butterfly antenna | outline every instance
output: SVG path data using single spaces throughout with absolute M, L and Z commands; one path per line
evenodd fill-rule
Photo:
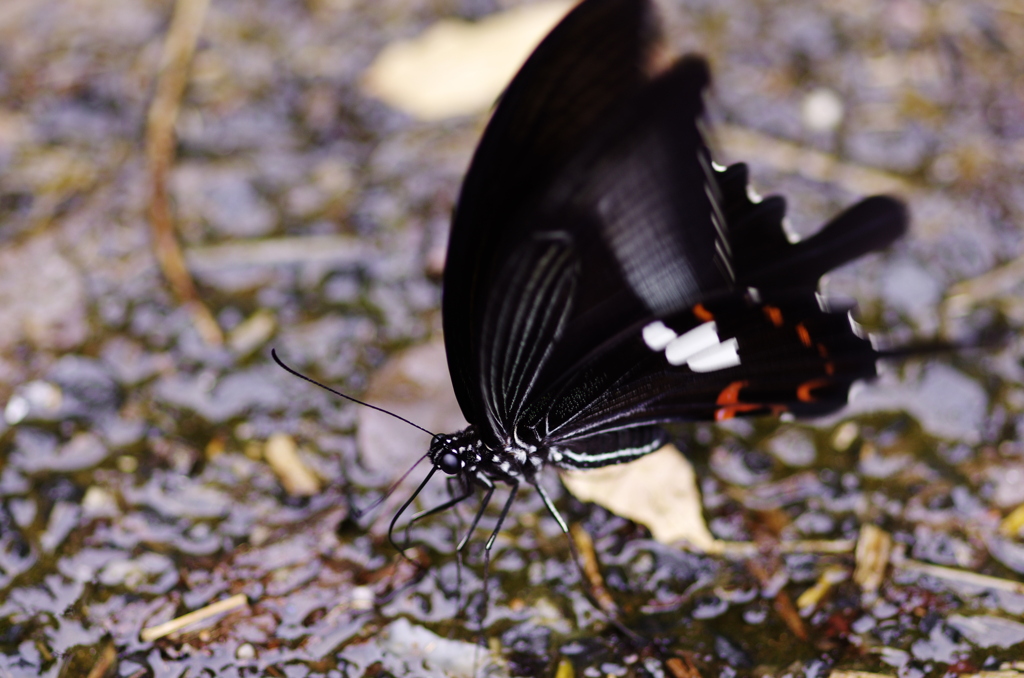
M 365 402 L 341 392 L 311 378 L 297 371 L 286 364 L 281 360 L 277 354 L 275 349 L 271 349 L 271 355 L 275 362 L 283 369 L 291 374 L 317 386 L 335 395 L 355 403 L 383 413 L 389 415 L 410 425 L 432 436 L 436 434 L 395 413 L 374 405 Z

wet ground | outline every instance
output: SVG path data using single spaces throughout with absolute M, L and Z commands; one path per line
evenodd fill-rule
M 749 558 L 695 555 L 653 541 L 646 529 L 565 494 L 552 474 L 548 483 L 567 519 L 591 539 L 605 590 L 621 613 L 618 628 L 591 607 L 565 540 L 535 494 L 525 493 L 495 547 L 484 606 L 480 539 L 472 543 L 461 567 L 453 551 L 461 525 L 452 513 L 422 528 L 410 557 L 430 569 L 423 577 L 386 542 L 386 520 L 351 519 L 349 505 L 366 506 L 426 448 L 413 431 L 403 459 L 359 455 L 356 408 L 284 373 L 268 357 L 274 346 L 293 366 L 348 392 L 362 394 L 391 356 L 439 337 L 439 270 L 452 203 L 484 118 L 478 115 L 425 123 L 362 94 L 359 78 L 385 44 L 415 35 L 442 15 L 476 19 L 514 3 L 494 1 L 213 0 L 203 27 L 177 127 L 177 159 L 169 179 L 179 231 L 202 296 L 229 340 L 220 348 L 205 343 L 160 276 L 150 245 L 143 131 L 172 7 L 168 1 L 6 0 L 0 6 L 0 404 L 0 676 L 433 676 L 437 675 L 598 676 L 826 675 L 837 669 L 905 676 L 969 674 L 1024 662 L 1024 577 L 1023 521 L 1003 520 L 1024 502 L 1022 344 L 896 365 L 840 417 L 809 424 L 746 423 L 678 429 L 679 444 L 696 462 L 710 528 L 719 539 L 757 541 L 762 552 Z M 913 214 L 912 233 L 892 251 L 842 270 L 830 279 L 830 293 L 860 299 L 864 324 L 897 342 L 931 338 L 942 328 L 961 338 L 1024 323 L 1019 275 L 960 286 L 1024 255 L 1024 10 L 1013 0 L 843 2 L 677 1 L 666 10 L 675 46 L 708 54 L 714 67 L 722 160 L 747 160 L 761 193 L 785 193 L 796 230 L 807 233 L 865 190 L 899 191 Z M 777 544 L 798 539 L 854 540 L 867 523 L 885 528 L 907 560 L 992 576 L 1006 585 L 895 565 L 872 595 L 851 580 L 852 555 L 784 554 Z M 141 631 L 240 593 L 244 605 L 154 641 Z M 400 376 L 376 398 L 416 400 L 415 379 Z M 797 609 L 803 592 L 835 580 L 809 608 Z M 296 480 L 285 468 L 312 471 Z

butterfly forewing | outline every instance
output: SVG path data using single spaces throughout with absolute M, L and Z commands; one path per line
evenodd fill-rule
M 589 0 L 570 12 L 532 54 L 502 96 L 479 145 L 465 179 L 453 221 L 444 277 L 443 318 L 446 349 L 455 392 L 467 421 L 484 423 L 487 419 L 477 357 L 489 349 L 482 345 L 483 325 L 488 306 L 500 292 L 495 281 L 510 252 L 534 231 L 529 216 L 544 191 L 612 111 L 634 95 L 649 80 L 653 53 L 657 45 L 657 24 L 651 3 L 644 0 Z
M 484 325 L 483 345 L 488 350 L 480 356 L 481 385 L 492 427 L 500 437 L 511 436 L 511 424 L 517 420 L 523 405 L 535 395 L 535 383 L 570 314 L 578 280 L 578 258 L 570 240 L 558 234 L 539 233 L 521 246 L 508 261 L 498 286 L 503 292 L 487 309 Z

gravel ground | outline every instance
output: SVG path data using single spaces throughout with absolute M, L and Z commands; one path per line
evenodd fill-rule
M 410 557 L 430 566 L 426 577 L 397 555 L 385 538 L 387 520 L 353 520 L 347 507 L 368 505 L 409 463 L 357 452 L 357 409 L 284 373 L 268 357 L 272 346 L 295 367 L 348 392 L 391 396 L 413 377 L 381 375 L 388 359 L 440 336 L 438 273 L 452 205 L 484 116 L 421 122 L 363 94 L 359 79 L 381 49 L 447 16 L 475 20 L 518 3 L 509 0 L 213 1 L 203 27 L 177 124 L 177 151 L 169 182 L 179 232 L 200 292 L 228 339 L 222 348 L 206 344 L 164 283 L 151 250 L 144 129 L 173 5 L 157 0 L 4 0 L 0 9 L 0 404 L 0 676 L 418 676 L 486 674 L 524 676 L 823 676 L 843 669 L 906 676 L 971 674 L 1024 662 L 1024 591 L 1024 540 L 1012 511 L 1024 502 L 1024 368 L 1020 343 L 895 366 L 839 417 L 810 424 L 748 423 L 678 429 L 679 445 L 696 461 L 709 527 L 720 539 L 757 541 L 761 551 L 745 558 L 702 557 L 656 543 L 646 529 L 550 486 L 566 516 L 589 537 L 626 633 L 591 608 L 565 540 L 535 494 L 525 493 L 497 544 L 486 588 L 476 541 L 462 564 L 454 555 L 459 518 L 448 514 L 422 529 Z M 964 337 L 1024 323 L 1020 274 L 975 280 L 1024 254 L 1024 11 L 1016 0 L 813 2 L 809 0 L 669 0 L 665 14 L 675 48 L 707 54 L 716 73 L 715 110 L 723 161 L 747 160 L 760 192 L 786 194 L 794 227 L 805 234 L 866 191 L 901 193 L 913 215 L 912 233 L 893 250 L 844 269 L 830 278 L 830 293 L 859 299 L 863 323 L 899 344 L 947 330 Z M 852 556 L 780 552 L 780 539 L 855 539 L 866 524 L 883 526 L 910 560 L 999 578 L 1005 585 L 908 567 L 893 567 L 875 594 L 866 594 L 849 578 Z M 153 641 L 142 630 L 240 593 L 245 605 Z M 829 571 L 840 573 L 809 609 L 796 604 Z M 421 455 L 427 441 L 411 436 L 406 455 Z

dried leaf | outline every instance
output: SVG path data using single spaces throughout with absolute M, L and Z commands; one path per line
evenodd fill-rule
M 382 51 L 364 75 L 363 87 L 371 95 L 398 109 L 424 120 L 438 120 L 451 117 L 480 113 L 490 108 L 532 50 L 574 3 L 563 0 L 549 0 L 503 12 L 473 23 L 452 19 L 442 20 L 413 40 L 392 43 Z
M 716 551 L 716 543 L 703 518 L 701 498 L 692 466 L 674 446 L 668 445 L 655 452 L 630 463 L 583 471 L 566 471 L 562 476 L 564 484 L 579 499 L 596 503 L 617 514 L 645 525 L 655 539 L 663 543 L 685 542 L 703 552 Z

